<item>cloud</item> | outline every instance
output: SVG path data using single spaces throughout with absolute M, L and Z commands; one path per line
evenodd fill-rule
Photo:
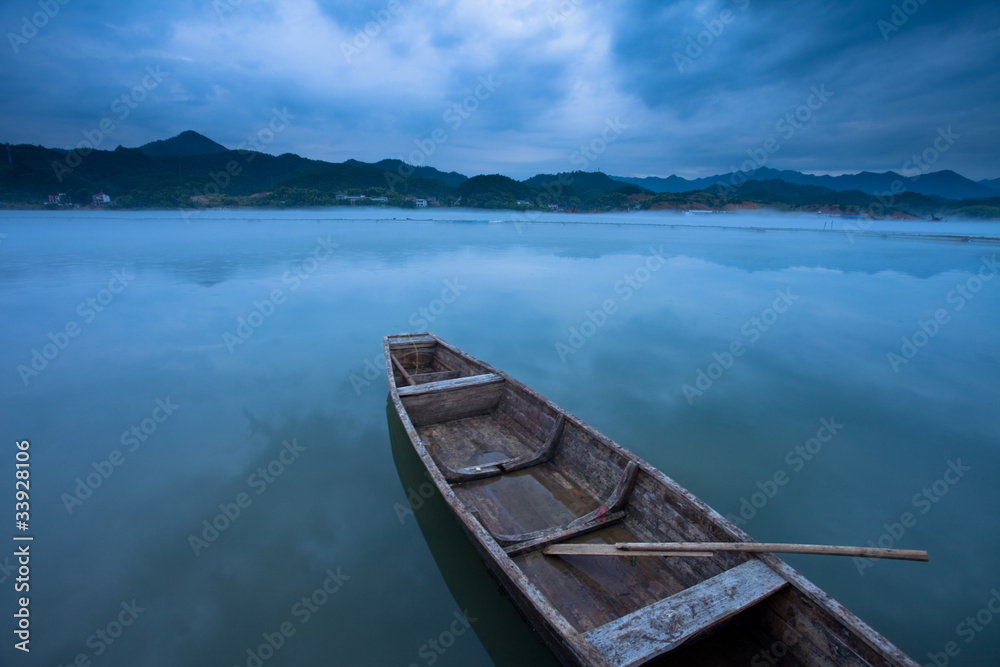
M 767 166 L 822 172 L 894 169 L 932 140 L 939 126 L 952 126 L 962 137 L 937 165 L 977 178 L 996 177 L 995 157 L 1000 139 L 1000 9 L 987 2 L 924 3 L 895 30 L 888 31 L 878 21 L 892 21 L 893 3 L 735 0 L 636 1 L 616 4 L 602 0 L 303 0 L 227 0 L 145 3 L 69 2 L 14 53 L 11 38 L 38 9 L 37 3 L 19 0 L 0 7 L 0 27 L 8 37 L 0 47 L 0 84 L 13 93 L 0 99 L 4 140 L 67 147 L 109 112 L 112 103 L 141 82 L 147 67 L 159 67 L 170 76 L 119 124 L 108 142 L 133 146 L 193 129 L 233 147 L 268 121 L 274 108 L 286 109 L 297 118 L 267 149 L 329 160 L 372 160 L 405 155 L 438 128 L 448 131 L 429 162 L 438 168 L 474 173 L 500 172 L 521 178 L 540 172 L 572 169 L 571 155 L 599 135 L 610 118 L 628 126 L 591 166 L 611 173 L 701 176 L 727 171 L 772 135 L 782 140 Z M 776 134 L 779 121 L 807 102 L 813 86 L 824 86 L 833 94 L 790 138 Z M 445 119 L 448 111 L 474 97 L 483 77 L 498 84 L 455 128 Z

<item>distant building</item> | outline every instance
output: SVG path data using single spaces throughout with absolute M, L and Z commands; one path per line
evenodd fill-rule
M 105 206 L 111 202 L 111 198 L 102 191 L 92 196 L 92 205 L 96 207 L 101 207 Z
M 56 205 L 67 205 L 71 204 L 69 196 L 65 193 L 57 193 L 59 194 L 51 195 L 53 194 L 48 195 L 48 203 Z
M 415 203 L 418 208 L 421 207 L 427 207 L 428 204 L 426 199 L 422 199 L 418 198 L 416 200 L 415 198 Z

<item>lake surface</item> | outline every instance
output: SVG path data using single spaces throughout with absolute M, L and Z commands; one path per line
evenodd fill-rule
M 760 540 L 929 549 L 929 564 L 802 556 L 786 560 L 924 665 L 954 641 L 952 665 L 993 665 L 1000 652 L 1000 581 L 1000 280 L 995 276 L 998 223 L 882 223 L 846 231 L 847 220 L 801 216 L 548 215 L 529 220 L 498 211 L 351 211 L 215 211 L 185 219 L 176 213 L 0 213 L 0 422 L 5 536 L 14 536 L 14 441 L 31 442 L 31 656 L 13 650 L 13 557 L 0 556 L 1 664 L 70 665 L 81 654 L 95 665 L 485 665 L 550 661 L 426 487 L 387 412 L 381 336 L 426 329 L 518 378 L 660 468 Z M 973 237 L 965 241 L 929 238 L 942 233 Z

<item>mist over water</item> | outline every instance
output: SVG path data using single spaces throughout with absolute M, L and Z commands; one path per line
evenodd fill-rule
M 487 619 L 509 602 L 500 594 L 462 598 L 428 545 L 424 507 L 408 508 L 420 486 L 390 447 L 381 337 L 425 329 L 516 377 L 660 468 L 759 540 L 928 549 L 929 564 L 800 556 L 785 559 L 921 663 L 956 641 L 955 665 L 990 664 L 1000 652 L 1000 622 L 964 627 L 1000 588 L 1000 485 L 1000 382 L 1000 281 L 996 274 L 1000 222 L 863 222 L 815 216 L 622 214 L 603 216 L 543 215 L 531 220 L 496 211 L 373 211 L 205 211 L 185 221 L 175 212 L 56 214 L 0 212 L 0 429 L 5 440 L 0 475 L 14 485 L 14 440 L 30 439 L 32 460 L 32 652 L 28 662 L 12 648 L 8 619 L 0 652 L 2 664 L 70 664 L 81 653 L 98 665 L 248 664 L 256 654 L 266 665 L 375 664 L 489 665 L 499 655 L 463 615 Z M 10 579 L 0 582 L 2 611 L 9 620 L 15 606 Z

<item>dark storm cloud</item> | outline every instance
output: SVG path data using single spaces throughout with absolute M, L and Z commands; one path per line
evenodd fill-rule
M 997 177 L 1000 126 L 1000 11 L 993 3 L 780 1 L 728 0 L 611 3 L 598 0 L 482 1 L 214 0 L 133 4 L 76 0 L 13 0 L 0 7 L 0 85 L 12 93 L 0 98 L 1 140 L 71 147 L 107 117 L 116 124 L 100 147 L 133 146 L 193 129 L 232 147 L 265 125 L 276 108 L 295 117 L 266 150 L 334 160 L 408 156 L 440 128 L 448 137 L 424 157 L 429 165 L 475 173 L 499 172 L 517 176 L 582 167 L 579 150 L 595 142 L 609 122 L 625 128 L 585 165 L 618 174 L 707 175 L 739 167 L 771 138 L 780 148 L 767 156 L 767 166 L 823 172 L 896 169 L 933 142 L 942 127 L 960 136 L 933 168 L 950 168 L 976 178 Z M 151 88 L 150 72 L 162 73 Z
M 995 119 L 1000 89 L 997 85 L 999 12 L 995 7 L 981 3 L 767 2 L 756 0 L 725 0 L 717 2 L 641 3 L 626 14 L 617 12 L 614 58 L 625 79 L 623 86 L 649 106 L 684 123 L 709 118 L 714 122 L 681 152 L 728 169 L 748 158 L 745 151 L 755 149 L 769 137 L 785 138 L 774 127 L 783 117 L 806 102 L 813 86 L 825 86 L 833 94 L 794 135 L 783 141 L 770 166 L 817 170 L 898 169 L 901 162 L 933 142 L 938 126 L 951 126 L 964 135 L 952 154 L 966 159 L 937 166 L 988 174 L 997 170 L 995 157 L 1000 137 Z

